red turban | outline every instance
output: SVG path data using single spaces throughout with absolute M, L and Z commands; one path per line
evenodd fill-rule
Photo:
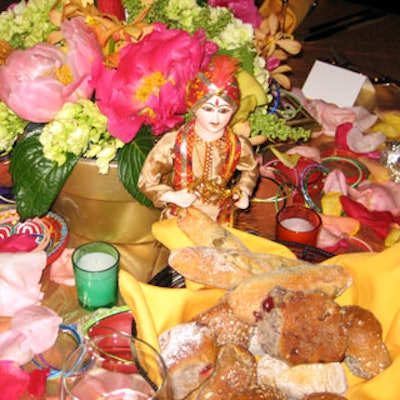
M 226 55 L 217 55 L 212 58 L 206 69 L 201 72 L 189 83 L 186 100 L 187 105 L 195 112 L 199 107 L 215 95 L 220 97 L 230 105 L 234 111 L 239 107 L 240 99 L 240 93 L 237 80 L 235 73 L 239 67 L 239 60 Z

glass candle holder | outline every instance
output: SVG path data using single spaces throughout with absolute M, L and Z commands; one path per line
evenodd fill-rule
M 318 213 L 310 208 L 299 205 L 293 205 L 281 209 L 276 216 L 276 240 L 299 243 L 315 247 L 322 222 Z
M 116 305 L 118 301 L 118 275 L 120 255 L 117 249 L 111 244 L 103 242 L 90 242 L 77 247 L 72 254 L 72 261 L 78 300 L 81 306 L 90 312 L 102 307 L 112 307 Z

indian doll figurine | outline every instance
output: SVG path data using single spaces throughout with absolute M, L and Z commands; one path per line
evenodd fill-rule
M 176 130 L 164 134 L 147 156 L 139 178 L 138 187 L 156 206 L 163 209 L 162 218 L 168 218 L 177 214 L 180 208 L 195 207 L 201 210 L 215 220 L 223 224 L 233 225 L 233 215 L 235 207 L 241 209 L 248 208 L 251 195 L 257 183 L 258 177 L 258 165 L 252 146 L 248 140 L 232 132 L 228 125 L 240 103 L 240 94 L 235 74 L 238 68 L 238 60 L 226 55 L 215 56 L 205 70 L 199 73 L 188 87 L 186 101 L 194 116 L 191 120 Z

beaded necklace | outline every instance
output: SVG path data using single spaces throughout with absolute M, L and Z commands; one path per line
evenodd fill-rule
M 219 140 L 224 140 L 226 143 L 221 175 L 212 180 L 211 174 L 213 163 L 213 147 L 216 142 L 205 142 L 206 149 L 203 160 L 204 160 L 202 177 L 198 178 L 193 176 L 193 152 L 198 151 L 195 143 L 197 135 L 194 129 L 194 120 L 183 127 L 178 133 L 174 148 L 175 172 L 174 181 L 175 189 L 178 190 L 185 188 L 198 192 L 204 202 L 218 203 L 222 210 L 229 199 L 231 201 L 231 191 L 226 186 L 232 177 L 238 164 L 241 152 L 241 144 L 239 138 L 233 133 L 229 129 L 225 129 L 224 135 Z M 203 158 L 197 153 L 196 153 L 200 160 Z

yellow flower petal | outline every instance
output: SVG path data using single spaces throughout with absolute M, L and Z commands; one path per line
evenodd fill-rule
M 343 194 L 339 192 L 331 192 L 324 194 L 322 198 L 321 199 L 321 205 L 323 214 L 331 216 L 340 216 L 342 213 L 343 209 L 340 200 L 340 196 Z
M 390 247 L 399 242 L 400 242 L 400 227 L 399 225 L 395 225 L 395 226 L 391 228 L 388 234 L 385 239 L 384 243 L 385 247 Z
M 300 157 L 300 154 L 297 153 L 292 155 L 289 155 L 281 152 L 274 147 L 271 147 L 271 150 L 276 157 L 286 166 L 290 168 L 294 168 L 297 164 Z
M 379 113 L 378 115 L 381 120 L 374 125 L 371 130 L 374 132 L 381 132 L 386 135 L 388 139 L 393 140 L 400 140 L 400 113 L 398 112 L 388 111 L 390 112 Z

